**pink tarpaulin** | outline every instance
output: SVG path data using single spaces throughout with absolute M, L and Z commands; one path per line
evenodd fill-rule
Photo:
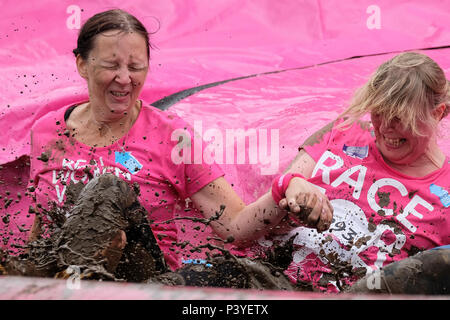
M 0 24 L 0 121 L 1 125 L 0 174 L 0 194 L 2 198 L 2 217 L 10 214 L 12 222 L 5 226 L 0 223 L 3 233 L 11 233 L 11 241 L 20 234 L 21 222 L 28 211 L 30 200 L 25 195 L 28 178 L 29 129 L 35 121 L 48 112 L 87 97 L 86 83 L 77 73 L 72 52 L 80 25 L 94 13 L 113 8 L 123 8 L 138 17 L 153 34 L 150 39 L 155 48 L 151 51 L 150 72 L 141 98 L 150 103 L 184 90 L 198 88 L 178 97 L 167 111 L 176 113 L 204 133 L 216 130 L 226 136 L 226 130 L 241 129 L 267 137 L 269 161 L 262 156 L 264 150 L 252 150 L 246 144 L 243 160 L 226 161 L 227 150 L 238 148 L 233 141 L 223 140 L 224 160 L 221 164 L 228 180 L 247 204 L 268 190 L 273 175 L 284 170 L 305 138 L 337 116 L 347 105 L 355 89 L 363 84 L 378 65 L 400 51 L 420 49 L 439 63 L 446 73 L 450 76 L 450 1 L 321 1 L 275 0 L 241 1 L 180 0 L 98 1 L 19 1 L 3 0 Z M 443 120 L 440 144 L 446 154 L 450 155 L 449 118 Z M 205 88 L 197 87 L 232 80 Z
M 76 72 L 72 50 L 76 45 L 76 36 L 81 23 L 97 12 L 118 7 L 128 10 L 139 18 L 152 31 L 157 31 L 152 38 L 152 43 L 156 46 L 151 55 L 151 71 L 142 95 L 145 100 L 152 102 L 178 91 L 200 85 L 232 78 L 265 72 L 305 66 L 356 56 L 396 51 L 445 46 L 450 43 L 449 25 L 450 1 L 354 1 L 350 2 L 334 1 L 301 1 L 291 0 L 279 1 L 210 1 L 206 0 L 188 1 L 111 1 L 94 2 L 90 1 L 39 1 L 23 2 L 3 0 L 0 27 L 0 80 L 2 84 L 0 99 L 0 114 L 8 138 L 2 140 L 4 149 L 0 156 L 1 162 L 8 162 L 27 152 L 26 134 L 32 123 L 44 113 L 57 108 L 65 102 L 86 96 L 86 85 Z M 345 76 L 339 71 L 341 84 L 351 89 L 354 83 L 347 84 L 349 76 Z M 354 64 L 366 66 L 362 60 Z

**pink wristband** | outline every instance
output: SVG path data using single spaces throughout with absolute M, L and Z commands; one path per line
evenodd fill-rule
M 285 193 L 288 187 L 290 182 L 294 177 L 298 177 L 303 179 L 307 179 L 302 175 L 297 173 L 289 173 L 278 176 L 274 179 L 272 185 L 272 196 L 277 205 L 279 204 L 280 200 L 284 198 L 285 197 Z

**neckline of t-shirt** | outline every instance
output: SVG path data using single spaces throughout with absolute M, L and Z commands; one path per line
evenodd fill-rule
M 136 127 L 138 126 L 142 118 L 141 113 L 145 106 L 144 101 L 140 100 L 141 104 L 141 107 L 138 114 L 137 119 L 133 125 L 128 132 L 128 133 L 110 145 L 102 147 L 96 147 L 85 144 L 72 137 L 73 141 L 78 145 L 86 149 L 103 151 L 101 150 L 110 150 L 114 148 L 117 148 L 121 150 L 126 151 L 126 142 L 132 137 Z M 74 109 L 80 105 L 89 101 L 85 100 L 80 102 L 72 104 L 67 108 L 63 111 L 63 119 L 65 124 L 66 122 L 65 117 L 64 117 L 66 113 L 70 108 Z
M 416 177 L 407 175 L 393 168 L 386 163 L 383 157 L 378 149 L 376 145 L 376 141 L 372 140 L 370 143 L 371 148 L 373 148 L 374 152 L 375 155 L 377 159 L 381 164 L 383 166 L 389 171 L 390 171 L 396 175 L 406 179 L 413 180 L 427 180 L 435 177 L 436 176 L 440 175 L 446 170 L 449 165 L 450 159 L 448 156 L 445 156 L 444 164 L 441 168 L 437 169 L 430 173 L 422 177 Z

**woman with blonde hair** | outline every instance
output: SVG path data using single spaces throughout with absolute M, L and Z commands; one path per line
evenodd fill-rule
M 319 289 L 334 292 L 349 286 L 362 275 L 378 270 L 393 262 L 405 259 L 418 252 L 450 243 L 450 167 L 449 160 L 438 146 L 438 124 L 450 111 L 449 84 L 443 71 L 435 61 L 422 53 L 406 52 L 396 56 L 381 65 L 364 86 L 357 91 L 349 107 L 333 122 L 306 140 L 284 177 L 279 178 L 273 185 L 276 190 L 278 181 L 286 186 L 279 191 L 279 206 L 295 212 L 302 212 L 301 207 L 312 195 L 325 194 L 334 209 L 334 215 L 329 231 L 321 233 L 300 227 L 291 232 L 289 236 L 297 234 L 294 241 L 296 248 L 292 262 L 285 272 L 292 280 L 310 284 Z M 364 115 L 370 115 L 370 121 L 363 121 Z

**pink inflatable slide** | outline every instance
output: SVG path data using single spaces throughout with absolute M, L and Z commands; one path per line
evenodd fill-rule
M 32 201 L 26 196 L 29 173 L 29 131 L 33 123 L 45 114 L 69 103 L 87 98 L 86 82 L 77 74 L 73 53 L 80 24 L 95 13 L 112 8 L 123 8 L 138 17 L 153 34 L 149 76 L 141 97 L 145 101 L 182 117 L 201 133 L 216 131 L 223 133 L 223 160 L 221 164 L 228 179 L 245 202 L 251 202 L 268 190 L 273 177 L 286 168 L 304 139 L 334 118 L 346 107 L 355 89 L 362 85 L 377 66 L 397 53 L 410 50 L 421 51 L 437 61 L 450 78 L 450 0 L 409 1 L 367 0 L 350 1 L 328 0 L 243 0 L 151 0 L 121 1 L 113 0 L 93 1 L 43 0 L 21 1 L 3 0 L 0 27 L 0 122 L 1 126 L 0 175 L 1 217 L 10 216 L 9 224 L 0 219 L 0 229 L 3 235 L 8 235 L 0 245 L 6 248 L 24 236 L 20 229 L 29 229 L 32 217 L 27 212 Z M 173 289 L 161 289 L 114 285 L 108 287 L 124 295 L 118 296 L 98 289 L 104 284 L 99 283 L 82 295 L 69 295 L 68 298 L 137 298 L 140 290 L 145 298 L 159 297 L 184 299 L 216 297 L 223 298 L 222 291 L 205 295 L 193 288 L 174 293 Z M 62 298 L 66 294 L 58 281 L 44 295 L 21 295 L 20 291 L 4 288 L 36 286 L 53 279 L 15 279 L 0 276 L 0 298 Z M 225 141 L 226 130 L 245 130 L 267 138 L 267 146 L 245 144 L 237 158 L 227 162 L 226 153 L 231 149 L 239 151 L 239 141 Z M 450 157 L 450 120 L 443 120 L 441 146 Z M 314 295 L 302 294 L 261 293 L 262 298 L 308 298 Z M 248 298 L 245 293 L 235 292 L 227 298 Z M 258 293 L 252 292 L 250 298 L 258 299 Z M 193 237 L 188 231 L 184 236 Z

